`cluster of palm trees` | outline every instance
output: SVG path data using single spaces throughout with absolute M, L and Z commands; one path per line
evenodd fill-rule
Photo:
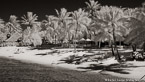
M 37 15 L 32 13 L 33 12 L 27 12 L 27 15 L 21 16 L 22 20 L 17 20 L 17 18 L 15 15 L 11 15 L 9 21 L 10 22 L 4 22 L 1 18 L 0 21 L 0 39 L 1 43 L 4 42 L 9 41 L 7 42 L 14 41 L 20 41 L 25 45 L 30 45 L 37 46 L 42 44 L 44 40 L 51 43 L 62 43 L 64 42 L 69 43 L 71 40 L 74 44 L 74 48 L 76 49 L 76 41 L 77 41 L 85 37 L 90 39 L 93 41 L 97 42 L 108 41 L 110 46 L 111 46 L 113 55 L 118 52 L 116 44 L 116 41 L 124 41 L 128 43 L 128 42 L 132 44 L 142 45 L 145 41 L 144 36 L 145 30 L 145 10 L 144 5 L 143 3 L 143 7 L 137 8 L 125 8 L 113 6 L 103 6 L 96 1 L 94 0 L 89 0 L 89 2 L 85 2 L 87 6 L 86 8 L 79 8 L 79 9 L 72 12 L 68 12 L 66 8 L 61 8 L 60 11 L 56 10 L 57 15 L 56 16 L 52 15 L 46 15 L 47 20 L 39 21 L 38 22 L 38 17 Z M 119 55 L 120 54 L 116 55 L 120 59 Z

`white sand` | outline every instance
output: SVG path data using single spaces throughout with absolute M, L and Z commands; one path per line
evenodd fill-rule
M 114 59 L 116 58 L 109 58 L 105 60 L 98 62 L 87 62 L 77 65 L 73 64 L 61 63 L 59 60 L 74 54 L 72 51 L 74 50 L 72 49 L 57 49 L 57 54 L 56 52 L 54 53 L 49 53 L 56 50 L 55 49 L 53 50 L 48 49 L 46 50 L 40 50 L 34 49 L 36 50 L 30 50 L 29 48 L 25 47 L 0 47 L 0 56 L 2 57 L 13 58 L 11 59 L 21 60 L 26 62 L 30 62 L 52 66 L 58 67 L 62 67 L 70 69 L 82 71 L 88 70 L 90 69 L 76 69 L 79 67 L 87 67 L 91 64 L 99 64 L 101 62 L 102 64 L 100 65 L 104 65 L 107 66 L 113 64 L 118 64 L 118 62 Z M 115 72 L 107 71 L 102 71 L 102 73 L 106 73 L 112 75 L 120 77 L 128 78 L 132 78 L 139 79 L 143 76 L 145 75 L 145 62 L 134 61 L 130 62 L 132 61 L 128 62 L 126 62 L 127 65 L 131 65 L 130 66 L 129 68 L 122 68 L 126 71 L 124 72 L 128 72 L 130 74 L 123 74 Z M 81 51 L 77 53 L 78 56 L 82 56 L 83 54 L 92 55 L 92 53 L 89 53 L 85 51 Z M 93 70 L 93 72 L 97 72 L 97 73 L 101 71 L 102 70 Z M 15 52 L 19 49 L 20 54 L 19 52 L 19 54 L 15 54 Z M 123 52 L 129 52 L 132 50 L 126 50 Z M 94 51 L 96 54 L 101 52 L 99 51 Z M 46 55 L 39 55 L 41 54 L 48 54 Z M 82 50 L 81 48 L 80 50 Z M 59 63 L 61 64 L 58 64 Z

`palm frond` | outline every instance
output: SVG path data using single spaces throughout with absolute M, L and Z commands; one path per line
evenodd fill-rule
M 39 17 L 35 14 L 32 13 L 34 12 L 27 12 L 27 15 L 25 15 L 20 18 L 22 18 L 22 22 L 21 20 L 22 24 L 26 24 L 26 25 L 30 24 L 30 25 L 36 22 L 38 19 L 37 18 Z

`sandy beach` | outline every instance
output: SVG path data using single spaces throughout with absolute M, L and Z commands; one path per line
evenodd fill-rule
M 20 60 L 24 62 L 28 62 L 40 64 L 56 67 L 60 67 L 75 70 L 82 71 L 86 71 L 92 73 L 98 73 L 107 74 L 119 77 L 126 78 L 130 78 L 138 80 L 140 79 L 144 80 L 144 78 L 142 78 L 145 74 L 145 62 L 143 61 L 128 61 L 121 65 L 127 66 L 125 67 L 119 67 L 121 68 L 116 67 L 110 68 L 110 65 L 114 65 L 116 66 L 120 64 L 114 59 L 116 58 L 110 58 L 100 61 L 96 62 L 86 62 L 79 64 L 69 64 L 62 61 L 60 61 L 60 60 L 65 58 L 69 56 L 74 54 L 75 53 L 71 52 L 73 50 L 71 49 L 44 49 L 46 50 L 31 49 L 27 47 L 1 47 L 0 50 L 0 56 L 12 59 Z M 76 54 L 83 55 L 81 54 L 86 54 L 90 55 L 92 54 L 86 51 L 80 51 Z M 21 53 L 16 53 L 16 52 L 19 48 L 20 52 Z M 99 51 L 95 51 L 96 54 L 101 52 Z M 91 68 L 91 65 L 95 66 Z M 108 70 L 104 70 L 105 67 Z M 127 53 L 127 50 L 126 51 Z M 57 52 L 58 51 L 60 52 Z M 100 63 L 101 62 L 101 65 Z

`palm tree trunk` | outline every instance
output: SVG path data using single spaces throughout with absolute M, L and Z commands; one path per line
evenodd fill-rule
M 76 42 L 77 41 L 73 41 L 74 47 L 74 52 L 75 54 L 77 50 L 76 49 Z M 78 28 L 78 24 L 77 22 L 77 26 L 75 30 L 77 30 L 75 32 L 74 39 L 75 40 L 76 40 L 77 31 Z
M 145 54 L 145 40 L 143 43 L 142 49 L 143 51 L 142 52 L 142 56 L 144 56 Z
M 120 47 L 122 44 L 121 43 L 121 39 L 119 42 Z
M 101 48 L 101 41 L 99 41 L 99 48 Z
M 56 44 L 56 38 L 54 34 L 54 44 Z
M 136 44 L 133 44 L 132 46 L 133 52 L 136 51 Z
M 68 43 L 69 49 L 71 47 L 71 43 L 72 39 L 69 37 L 71 36 L 68 30 Z
M 145 43 L 144 41 L 143 45 L 142 49 L 143 47 L 143 52 L 145 52 Z
M 108 43 L 110 48 L 111 46 L 112 48 L 112 44 L 113 45 L 111 40 L 110 39 Z
M 115 56 L 113 44 L 111 44 L 111 47 L 112 55 Z
M 98 45 L 98 42 L 95 41 L 95 47 L 99 46 Z
M 68 48 L 70 48 L 70 41 L 69 43 L 70 39 L 70 35 L 69 30 L 65 22 L 63 20 L 63 24 L 65 29 L 65 33 L 68 37 L 67 36 L 68 40 L 67 38 L 67 43 L 66 43 Z
M 68 42 L 68 47 L 70 48 L 71 47 L 70 40 Z
M 114 46 L 114 53 L 115 51 L 117 56 L 116 59 L 121 60 L 117 47 L 116 42 L 115 32 L 115 28 L 113 28 L 113 34 Z
M 74 46 L 74 53 L 76 53 L 76 41 L 73 42 Z

